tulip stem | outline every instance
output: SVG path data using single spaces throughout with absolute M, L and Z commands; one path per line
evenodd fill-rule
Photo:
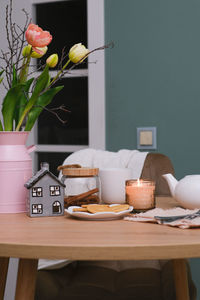
M 27 79 L 28 68 L 30 63 L 31 57 L 31 52 L 30 55 L 26 58 L 24 58 L 22 67 L 19 77 L 19 81 L 20 83 L 24 83 Z
M 66 63 L 57 74 L 52 80 L 49 84 L 50 87 L 56 80 L 57 80 L 64 70 L 68 65 L 69 64 L 71 60 L 69 59 Z

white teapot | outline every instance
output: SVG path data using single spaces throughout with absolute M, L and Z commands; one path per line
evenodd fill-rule
M 184 177 L 184 178 L 179 181 L 176 180 L 173 175 L 169 173 L 170 174 L 166 174 L 162 175 L 166 180 L 169 186 L 170 191 L 175 200 L 176 200 L 185 208 L 191 209 L 200 208 L 200 175 L 189 175 Z

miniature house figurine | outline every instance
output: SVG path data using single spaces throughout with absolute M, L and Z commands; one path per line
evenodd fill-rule
M 26 182 L 24 186 L 29 190 L 27 201 L 27 213 L 30 217 L 49 216 L 59 216 L 64 214 L 64 189 L 65 185 L 54 175 L 49 171 L 49 164 L 45 162 L 41 163 L 41 168 L 34 176 L 30 178 L 28 182 Z

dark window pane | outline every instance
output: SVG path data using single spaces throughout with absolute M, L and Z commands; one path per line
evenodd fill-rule
M 59 145 L 63 144 L 70 145 L 88 145 L 88 82 L 87 77 L 79 77 L 77 78 L 65 78 L 59 81 L 58 85 L 64 85 L 64 87 L 54 98 L 51 104 L 46 107 L 49 109 L 53 108 L 63 105 L 71 112 L 56 111 L 63 120 L 67 120 L 67 124 L 64 124 L 53 114 L 48 111 L 44 110 L 41 114 L 38 120 L 38 144 L 53 144 Z
M 38 154 L 37 152 L 38 158 L 38 171 L 40 168 L 40 163 L 43 162 L 48 162 L 49 164 L 49 170 L 56 176 L 58 176 L 59 172 L 58 170 L 57 172 L 57 167 L 60 165 L 62 165 L 64 161 L 71 153 L 57 153 L 43 152 L 39 152 Z
M 61 53 L 63 48 L 65 47 L 67 54 L 71 47 L 75 44 L 79 43 L 83 43 L 87 48 L 87 11 L 86 0 L 70 0 L 66 1 L 52 2 L 40 4 L 35 5 L 36 11 L 36 22 L 41 28 L 50 32 L 53 37 L 52 42 L 49 44 L 47 53 L 43 59 L 43 63 L 50 54 L 57 53 L 61 58 Z M 88 66 L 84 63 L 80 65 L 79 64 L 78 68 L 85 68 Z

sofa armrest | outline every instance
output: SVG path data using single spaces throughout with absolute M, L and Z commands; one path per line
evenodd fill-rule
M 164 174 L 169 173 L 174 174 L 174 169 L 172 163 L 169 158 L 165 155 L 160 153 L 148 153 L 146 158 L 144 164 L 140 178 L 143 179 L 152 180 L 156 182 L 156 188 L 155 192 L 156 196 L 160 195 L 161 196 L 171 196 L 171 194 L 167 183 L 163 177 L 161 176 Z

